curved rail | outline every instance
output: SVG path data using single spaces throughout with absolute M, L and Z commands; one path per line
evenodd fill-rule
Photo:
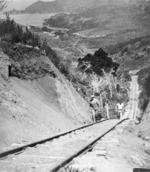
M 115 125 L 103 134 L 99 136 L 99 137 L 95 139 L 89 144 L 84 147 L 73 155 L 68 158 L 52 169 L 50 172 L 56 172 L 72 161 L 73 159 L 82 154 L 85 152 L 86 152 L 93 148 L 96 143 L 107 134 L 113 130 L 114 130 L 116 126 L 127 120 L 129 120 L 129 118 L 124 118 L 126 119 L 123 119 L 120 121 Z
M 89 127 L 93 125 L 95 125 L 99 123 L 101 123 L 105 121 L 106 121 L 108 120 L 104 120 L 102 121 L 101 121 L 94 123 L 84 126 L 68 131 L 64 133 L 61 133 L 52 137 L 44 139 L 44 140 L 39 141 L 28 144 L 14 149 L 10 150 L 0 153 L 0 159 L 7 157 L 9 155 L 18 153 L 24 151 L 26 148 L 31 147 L 35 147 L 37 145 L 42 144 L 48 141 L 51 141 L 58 138 L 62 136 L 64 136 L 73 132 Z

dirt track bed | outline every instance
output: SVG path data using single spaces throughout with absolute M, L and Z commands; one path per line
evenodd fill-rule
M 113 127 L 118 123 L 118 120 L 110 120 L 99 124 L 94 125 L 85 129 L 80 130 L 68 135 L 61 137 L 50 142 L 45 143 L 32 148 L 28 148 L 24 151 L 21 153 L 17 155 L 11 155 L 7 157 L 7 158 L 0 161 L 1 170 L 4 171 L 18 171 L 16 170 L 23 171 L 53 171 L 53 169 L 68 158 L 69 157 L 73 155 L 87 145 L 93 140 L 94 140 L 101 135 L 105 133 Z

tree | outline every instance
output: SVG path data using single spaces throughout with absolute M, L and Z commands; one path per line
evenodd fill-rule
M 84 71 L 89 74 L 92 74 L 94 71 L 97 75 L 102 76 L 104 75 L 103 71 L 107 72 L 108 74 L 113 68 L 114 70 L 114 75 L 116 71 L 119 66 L 119 64 L 115 62 L 113 62 L 112 58 L 108 56 L 108 54 L 101 48 L 97 51 L 92 55 L 93 54 L 88 54 L 83 58 L 81 59 L 80 57 L 78 60 L 78 69 Z
M 7 5 L 6 0 L 0 0 L 0 12 L 5 8 L 6 8 Z

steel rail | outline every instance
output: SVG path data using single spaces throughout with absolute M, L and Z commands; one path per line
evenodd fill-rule
M 94 123 L 84 126 L 78 128 L 62 133 L 59 134 L 51 137 L 50 138 L 46 138 L 46 139 L 31 143 L 17 148 L 13 149 L 0 153 L 0 159 L 3 159 L 9 155 L 14 154 L 18 154 L 18 153 L 23 151 L 27 148 L 30 147 L 34 147 L 40 144 L 47 143 L 45 142 L 51 141 L 55 139 L 60 138 L 62 136 L 64 136 L 71 133 L 82 129 L 87 128 L 93 125 L 95 125 L 99 123 L 101 123 L 106 121 L 108 120 L 105 120 L 101 121 Z
M 52 172 L 56 172 L 65 166 L 69 163 L 75 158 L 88 151 L 91 150 L 98 141 L 110 132 L 116 128 L 116 126 L 117 126 L 123 122 L 127 120 L 129 120 L 129 118 L 127 118 L 120 120 L 120 121 L 107 131 L 94 140 L 89 144 L 84 147 L 80 150 L 65 160 L 63 161 L 58 165 L 51 170 L 49 171 Z

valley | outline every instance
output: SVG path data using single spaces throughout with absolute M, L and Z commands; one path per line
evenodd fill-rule
M 64 172 L 116 172 L 122 170 L 130 172 L 135 168 L 150 168 L 149 158 L 150 152 L 150 130 L 149 126 L 150 118 L 150 96 L 149 92 L 150 86 L 149 82 L 150 78 L 150 15 L 149 0 L 142 1 L 138 0 L 83 0 L 82 2 L 78 0 L 56 0 L 51 2 L 38 1 L 16 14 L 10 11 L 10 17 L 6 12 L 6 20 L 1 20 L 5 18 L 3 15 L 0 19 L 0 137 L 0 152 L 3 152 L 66 132 L 82 126 L 105 120 L 112 125 L 114 120 L 116 122 L 123 119 L 127 120 L 95 144 L 96 145 L 72 161 L 59 171 Z M 22 154 L 20 160 L 15 162 L 12 157 L 11 161 L 13 169 L 24 170 L 24 161 L 23 166 L 19 166 Z M 123 117 L 119 120 L 117 106 L 118 102 L 123 104 Z M 98 110 L 93 111 L 94 107 L 91 104 L 93 95 L 98 101 Z M 28 162 L 29 167 L 36 163 L 36 167 L 30 167 L 32 172 L 39 168 L 38 163 L 33 162 L 33 164 Z M 68 145 L 72 145 L 73 139 L 76 140 L 77 136 L 71 139 L 71 136 L 67 136 L 69 139 Z M 51 150 L 53 154 L 63 152 L 62 149 L 58 151 Z M 95 136 L 95 130 L 87 140 Z M 39 166 L 44 172 L 45 167 Z M 39 162 L 46 161 L 37 158 Z M 39 147 L 34 147 L 31 152 Z M 3 166 L 5 170 L 5 160 Z M 46 163 L 46 168 L 50 165 Z M 98 164 L 102 161 L 102 165 Z

